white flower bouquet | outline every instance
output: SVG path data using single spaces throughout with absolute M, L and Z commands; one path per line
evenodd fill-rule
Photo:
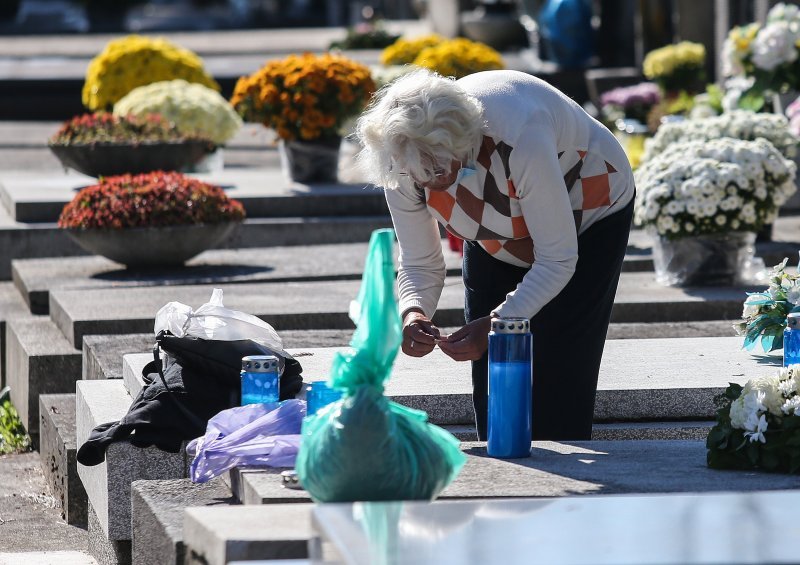
M 776 218 L 778 209 L 796 190 L 794 182 L 796 165 L 787 159 L 766 139 L 760 138 L 753 141 L 723 138 L 706 142 L 702 141 L 680 142 L 669 145 L 663 152 L 637 169 L 635 175 L 637 190 L 635 209 L 635 223 L 662 237 L 670 240 L 701 234 L 727 233 L 733 231 L 756 232 Z
M 709 467 L 720 469 L 759 469 L 770 471 L 796 473 L 800 470 L 800 364 L 778 370 L 776 375 L 749 380 L 744 387 L 732 382 L 721 398 L 722 406 L 717 413 L 717 421 L 707 437 L 707 463 Z
M 733 326 L 737 334 L 744 337 L 744 347 L 748 350 L 752 350 L 759 342 L 764 353 L 783 348 L 783 332 L 787 323 L 787 315 L 791 312 L 796 311 L 800 302 L 800 275 L 786 272 L 786 266 L 789 259 L 784 259 L 781 263 L 775 266 L 769 274 L 769 286 L 765 291 L 748 294 L 743 306 L 742 321 Z
M 643 163 L 659 155 L 672 144 L 693 141 L 708 141 L 726 137 L 744 140 L 767 139 L 787 158 L 795 157 L 800 139 L 790 131 L 788 119 L 782 115 L 765 113 L 758 113 L 742 110 L 736 110 L 717 116 L 662 124 L 653 138 L 646 141 Z
M 182 132 L 188 135 L 196 135 L 211 139 L 216 145 L 223 145 L 233 137 L 242 126 L 242 120 L 225 98 L 212 89 L 198 83 L 189 83 L 184 80 L 177 79 L 152 83 L 134 89 L 121 99 L 114 106 L 114 115 L 132 115 L 138 116 L 153 113 L 158 113 L 174 124 Z
M 754 78 L 754 85 L 741 101 L 741 106 L 758 111 L 764 104 L 764 94 L 770 92 L 777 93 L 800 84 L 800 8 L 794 5 L 779 3 L 770 10 L 764 24 L 752 23 L 745 26 L 735 27 L 730 31 L 723 47 L 722 60 L 723 73 L 727 76 L 745 76 Z

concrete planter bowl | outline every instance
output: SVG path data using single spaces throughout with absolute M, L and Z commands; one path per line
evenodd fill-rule
M 201 224 L 155 227 L 127 228 L 117 230 L 101 229 L 66 229 L 70 236 L 82 247 L 91 253 L 99 255 L 134 269 L 149 269 L 170 266 L 181 266 L 188 260 L 204 251 L 220 244 L 232 234 L 240 222 L 227 222 L 216 224 Z
M 159 170 L 170 171 L 179 171 L 184 170 L 200 161 L 216 148 L 209 141 L 193 141 L 170 143 L 114 144 L 106 143 L 62 145 L 52 144 L 48 146 L 64 166 L 93 177 L 110 176 L 128 173 L 137 174 Z

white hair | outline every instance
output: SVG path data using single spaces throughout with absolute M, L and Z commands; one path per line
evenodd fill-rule
M 378 92 L 369 107 L 358 119 L 356 133 L 363 146 L 357 157 L 359 165 L 370 181 L 379 186 L 392 189 L 399 185 L 400 173 L 406 173 L 418 182 L 425 183 L 433 180 L 435 170 L 450 170 L 453 161 L 474 161 L 481 141 L 484 125 L 482 103 L 465 91 L 452 79 L 443 77 L 431 71 L 421 69 L 407 74 L 388 84 Z

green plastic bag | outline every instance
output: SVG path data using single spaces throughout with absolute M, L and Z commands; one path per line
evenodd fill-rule
M 335 355 L 329 385 L 343 391 L 343 398 L 304 420 L 301 445 L 296 462 L 296 469 L 301 483 L 316 502 L 338 502 L 390 500 L 432 500 L 457 476 L 466 459 L 455 437 L 444 430 L 427 422 L 427 414 L 389 401 L 383 394 L 385 381 L 389 376 L 402 339 L 402 327 L 394 292 L 393 229 L 382 229 L 372 233 L 361 287 L 357 299 L 351 304 L 350 315 L 357 327 L 350 344 L 352 349 Z

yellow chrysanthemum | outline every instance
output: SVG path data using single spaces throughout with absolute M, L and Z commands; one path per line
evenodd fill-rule
M 152 38 L 135 35 L 131 35 L 126 37 L 109 42 L 101 53 L 94 58 L 89 64 L 82 93 L 83 105 L 92 110 L 108 109 L 134 88 L 155 82 L 177 79 L 183 79 L 191 83 L 198 83 L 218 91 L 220 88 L 216 81 L 204 70 L 202 59 L 192 52 L 176 45 L 162 38 Z
M 497 70 L 505 68 L 504 61 L 498 52 L 487 45 L 462 38 L 456 38 L 422 50 L 413 62 L 414 65 L 433 70 L 444 76 L 450 76 L 460 78 L 476 72 L 490 70 Z
M 648 79 L 656 79 L 671 75 L 680 67 L 702 67 L 705 62 L 706 51 L 702 44 L 685 41 L 674 45 L 669 45 L 649 52 L 643 61 L 643 72 Z
M 381 55 L 381 64 L 386 65 L 403 65 L 412 63 L 423 49 L 437 45 L 445 41 L 443 37 L 435 34 L 431 34 L 420 37 L 409 39 L 400 38 L 391 45 L 385 48 Z

